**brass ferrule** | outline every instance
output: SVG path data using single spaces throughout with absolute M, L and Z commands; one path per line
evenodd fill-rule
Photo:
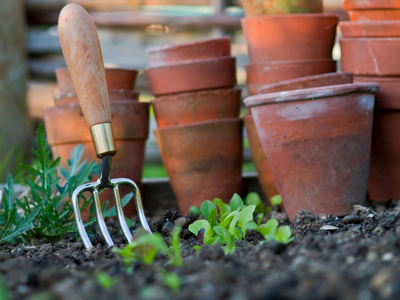
M 117 153 L 116 149 L 111 123 L 101 123 L 90 127 L 90 130 L 93 142 L 97 156 L 100 158 L 105 155 L 109 154 L 114 155 Z

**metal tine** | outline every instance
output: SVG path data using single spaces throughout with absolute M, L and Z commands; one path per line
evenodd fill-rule
M 114 245 L 114 244 L 105 223 L 105 220 L 102 211 L 102 209 L 100 201 L 99 192 L 97 188 L 95 188 L 93 192 L 93 196 L 95 203 L 97 222 L 100 230 L 107 243 L 110 247 Z
M 119 222 L 121 228 L 129 244 L 132 240 L 132 235 L 129 229 L 124 216 L 122 205 L 119 192 L 118 185 L 115 185 L 113 189 L 113 193 L 115 205 Z

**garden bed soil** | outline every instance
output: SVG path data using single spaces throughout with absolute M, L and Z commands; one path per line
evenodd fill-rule
M 161 232 L 166 242 L 170 242 L 169 234 L 175 223 L 184 223 L 181 235 L 181 246 L 184 262 L 181 268 L 166 266 L 166 270 L 179 276 L 182 282 L 179 293 L 173 293 L 164 283 L 158 272 L 168 259 L 159 254 L 152 266 L 138 262 L 133 265 L 133 274 L 128 274 L 125 266 L 105 244 L 99 234 L 92 239 L 94 247 L 90 252 L 85 250 L 82 243 L 72 237 L 53 243 L 43 240 L 33 240 L 29 245 L 25 244 L 3 246 L 0 251 L 0 274 L 11 295 L 11 299 L 97 299 L 229 299 L 233 300 L 250 299 L 316 299 L 367 300 L 400 298 L 400 207 L 393 201 L 385 206 L 381 204 L 355 208 L 354 214 L 343 219 L 330 215 L 315 216 L 306 211 L 300 211 L 290 226 L 296 239 L 287 245 L 271 241 L 258 245 L 263 238 L 257 231 L 249 231 L 245 241 L 238 241 L 236 253 L 226 256 L 219 245 L 203 246 L 198 253 L 192 247 L 197 244 L 196 238 L 188 231 L 187 226 L 197 218 L 195 214 L 183 218 L 175 211 L 167 211 L 163 216 L 150 219 L 152 230 Z M 107 224 L 117 246 L 122 248 L 126 243 L 115 220 L 108 220 Z M 100 286 L 96 277 L 99 272 L 106 273 L 111 276 L 115 284 L 109 289 Z M 285 214 L 279 213 L 276 207 L 269 215 L 279 220 L 280 224 L 288 223 Z

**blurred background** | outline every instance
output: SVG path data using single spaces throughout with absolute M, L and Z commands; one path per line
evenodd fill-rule
M 148 64 L 145 49 L 149 47 L 182 43 L 202 39 L 224 36 L 230 36 L 232 43 L 232 54 L 237 58 L 237 81 L 242 90 L 242 98 L 247 96 L 245 66 L 248 62 L 247 50 L 240 21 L 244 15 L 240 0 L 82 0 L 78 1 L 62 0 L 0 0 L 0 161 L 0 183 L 5 181 L 7 173 L 18 174 L 20 162 L 30 162 L 30 149 L 34 146 L 35 132 L 38 125 L 43 122 L 43 109 L 54 105 L 54 97 L 58 92 L 55 76 L 55 68 L 65 67 L 57 32 L 57 22 L 59 12 L 63 6 L 69 3 L 78 3 L 88 10 L 97 26 L 105 64 L 107 65 L 140 70 L 136 86 L 140 94 L 140 101 L 150 101 L 152 97 L 144 70 Z M 146 147 L 146 161 L 143 173 L 144 178 L 166 177 L 153 131 L 157 126 L 151 111 L 150 135 Z M 341 20 L 348 20 L 348 15 L 343 9 L 341 0 L 324 0 L 324 11 L 338 14 Z M 245 137 L 244 142 L 244 159 L 243 172 L 255 172 L 247 142 Z M 333 51 L 333 59 L 340 60 L 340 50 L 337 43 Z M 242 116 L 247 112 L 243 105 Z

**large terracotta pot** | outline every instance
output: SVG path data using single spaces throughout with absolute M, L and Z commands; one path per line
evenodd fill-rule
M 249 95 L 255 95 L 258 93 L 258 89 L 266 85 L 288 80 L 302 77 L 334 72 L 336 71 L 336 63 L 331 59 L 321 59 L 317 60 L 289 61 L 278 61 L 267 63 L 257 63 L 246 65 L 247 73 L 247 83 Z
M 230 37 L 223 37 L 219 38 L 209 39 L 187 43 L 168 46 L 156 47 L 146 49 L 150 66 L 157 66 L 173 64 L 185 62 L 191 62 L 201 60 L 213 59 L 223 57 L 227 57 L 231 55 L 231 44 Z
M 312 88 L 326 86 L 344 84 L 348 84 L 353 82 L 353 74 L 349 73 L 334 72 L 325 74 L 310 76 L 298 78 L 272 84 L 264 86 L 258 89 L 258 94 L 262 94 L 293 90 Z
M 203 201 L 209 199 L 220 198 L 225 202 L 229 201 L 233 194 L 242 192 L 242 178 L 241 174 L 242 158 L 242 121 L 238 118 L 216 120 L 200 122 L 163 128 L 155 131 L 163 162 L 168 174 L 172 188 L 177 199 L 181 214 L 187 214 L 191 206 L 200 206 Z
M 368 175 L 374 103 L 374 94 L 378 89 L 380 85 L 372 83 L 359 83 L 322 87 L 259 95 L 245 99 L 246 106 L 252 107 L 254 121 L 275 182 L 282 196 L 284 205 L 290 220 L 294 219 L 294 214 L 301 209 L 306 209 L 315 214 L 324 213 L 332 213 L 338 216 L 350 214 L 353 210 L 353 204 L 365 204 L 367 192 Z
M 396 76 L 400 76 L 400 58 L 399 54 L 400 44 L 400 37 L 385 38 L 375 37 L 361 38 L 344 38 L 340 39 L 341 53 L 341 67 L 343 72 L 350 72 L 356 75 L 363 75 Z
M 113 90 L 121 89 L 126 90 L 133 90 L 135 87 L 135 81 L 139 71 L 131 69 L 111 68 L 105 68 L 106 80 L 108 89 Z M 75 89 L 68 68 L 62 68 L 56 69 L 56 73 L 57 81 L 59 89 L 61 94 L 68 93 L 74 93 Z
M 351 21 L 340 22 L 339 25 L 342 35 L 342 37 L 399 37 L 400 33 L 400 21 L 388 20 L 390 21 L 376 21 L 372 22 L 368 21 L 357 21 L 349 22 Z
M 305 13 L 323 13 L 323 5 L 322 0 L 297 0 L 289 2 L 285 0 L 242 0 L 242 4 L 245 12 L 246 17 L 255 16 L 269 15 L 282 14 Z
M 109 100 L 109 101 L 122 100 L 138 100 L 139 98 L 139 93 L 138 91 L 130 90 L 108 90 Z M 61 105 L 73 103 L 79 103 L 79 101 L 76 92 L 71 92 L 73 93 L 56 94 L 54 98 L 55 102 L 55 105 Z
M 150 84 L 151 93 L 158 96 L 170 94 L 195 91 L 211 89 L 233 87 L 236 83 L 236 69 L 235 58 L 231 57 L 223 57 L 225 58 L 211 59 L 163 66 L 153 67 L 148 67 L 146 71 Z
M 258 176 L 259 182 L 265 195 L 268 200 L 279 193 L 276 186 L 269 167 L 264 151 L 262 147 L 261 142 L 256 129 L 252 115 L 247 115 L 243 117 L 243 118 L 246 129 L 251 151 L 252 157 Z
M 245 36 L 251 63 L 262 63 L 274 61 L 297 60 L 324 59 L 332 58 L 332 51 L 335 39 L 336 30 L 336 26 L 338 22 L 338 16 L 331 14 L 289 14 L 285 15 L 251 17 L 242 19 L 242 25 Z
M 202 121 L 229 118 L 235 118 L 239 116 L 240 108 L 241 104 L 240 89 L 220 89 L 218 90 L 211 90 L 165 96 L 157 98 L 151 101 L 159 128 Z
M 112 159 L 111 178 L 130 178 L 140 186 L 141 181 L 144 158 L 145 141 L 148 135 L 148 104 L 135 101 L 120 100 L 110 102 L 113 130 L 117 149 L 117 153 Z M 71 152 L 74 147 L 83 143 L 86 149 L 83 155 L 83 159 L 88 159 L 88 162 L 95 160 L 98 164 L 100 161 L 96 156 L 91 136 L 81 109 L 79 104 L 72 104 L 56 106 L 48 108 L 44 111 L 44 116 L 47 138 L 54 157 L 61 157 L 60 165 L 67 168 Z M 135 214 L 136 210 L 134 202 L 132 200 L 124 210 L 126 216 L 129 217 Z M 111 200 L 111 192 L 101 197 L 102 203 L 107 199 Z M 130 192 L 130 190 L 121 188 L 121 197 Z M 88 211 L 85 211 L 83 217 L 88 218 Z

